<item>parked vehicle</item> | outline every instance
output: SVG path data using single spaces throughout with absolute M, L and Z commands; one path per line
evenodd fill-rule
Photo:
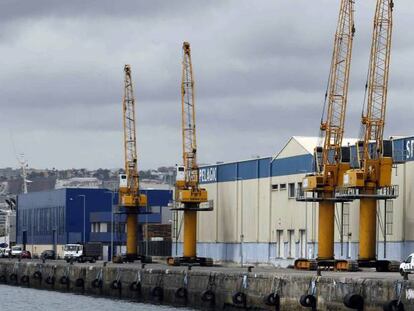
M 56 259 L 56 254 L 54 250 L 46 250 L 41 253 L 40 257 L 43 261 L 44 258 L 45 260 L 48 259 L 52 259 L 52 260 Z
M 30 259 L 32 258 L 31 255 L 30 251 L 24 250 L 22 250 L 20 256 L 20 258 L 25 259 Z
M 0 248 L 0 258 L 6 258 L 10 257 L 10 255 L 11 249 L 6 247 L 4 248 Z
M 96 242 L 91 242 L 84 244 L 66 244 L 64 247 L 64 259 L 68 262 L 73 261 L 84 262 L 88 261 L 92 263 L 94 262 L 102 257 L 103 247 L 102 243 Z
M 11 257 L 20 257 L 21 254 L 23 250 L 24 249 L 20 246 L 12 246 L 11 251 Z
M 400 265 L 400 274 L 403 275 L 406 273 L 410 273 L 414 272 L 414 253 L 413 253 L 409 255 L 406 260 L 403 261 Z

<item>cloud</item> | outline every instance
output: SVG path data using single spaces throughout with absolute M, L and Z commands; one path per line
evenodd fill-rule
M 338 12 L 338 2 L 324 0 L 316 4 L 307 0 L 281 1 L 264 0 L 259 2 L 241 0 L 199 2 L 193 1 L 79 1 L 13 1 L 1 1 L 0 8 L 0 127 L 0 139 L 3 143 L 2 166 L 16 166 L 12 140 L 18 152 L 25 152 L 32 167 L 119 167 L 123 165 L 121 104 L 123 83 L 123 65 L 131 63 L 137 103 L 137 124 L 140 166 L 146 168 L 175 164 L 181 159 L 180 109 L 181 47 L 183 40 L 191 42 L 195 78 L 198 140 L 200 162 L 233 161 L 257 155 L 267 156 L 277 153 L 291 135 L 317 135 L 318 131 Z M 411 29 L 412 1 L 406 0 L 396 4 L 390 82 L 387 130 L 389 134 L 412 134 L 408 114 L 413 93 L 410 81 L 414 73 L 414 43 L 407 34 Z M 356 4 L 356 29 L 346 130 L 346 135 L 354 137 L 358 134 L 371 37 L 374 0 Z

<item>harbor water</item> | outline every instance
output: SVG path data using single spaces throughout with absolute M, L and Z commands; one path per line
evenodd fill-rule
M 82 310 L 95 311 L 129 311 L 133 310 L 148 311 L 160 311 L 173 309 L 178 311 L 189 310 L 193 310 L 188 308 L 174 308 L 170 306 L 163 306 L 147 304 L 95 297 L 50 291 L 4 285 L 0 285 L 0 310 L 4 311 L 19 310 L 42 311 L 54 310 L 67 311 L 78 311 Z

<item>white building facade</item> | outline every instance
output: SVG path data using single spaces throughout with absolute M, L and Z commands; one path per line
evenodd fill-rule
M 244 161 L 207 166 L 200 168 L 200 182 L 208 191 L 209 200 L 214 202 L 214 211 L 198 213 L 197 251 L 199 256 L 211 257 L 217 261 L 271 264 L 285 266 L 292 264 L 295 258 L 317 258 L 318 203 L 296 202 L 296 192 L 306 174 L 312 172 L 313 162 L 313 150 L 317 143 L 317 138 L 307 137 L 292 137 L 281 151 L 274 157 L 261 158 Z M 414 137 L 393 139 L 395 164 L 392 177 L 393 183 L 399 187 L 399 196 L 396 200 L 387 201 L 386 208 L 384 202 L 378 203 L 377 232 L 377 257 L 401 260 L 414 250 Z M 335 226 L 335 257 L 357 259 L 358 255 L 359 200 L 353 202 L 336 205 Z M 356 152 L 351 147 L 351 165 L 356 165 Z M 178 246 L 178 255 L 182 252 L 181 241 Z M 347 142 L 353 145 L 354 139 Z

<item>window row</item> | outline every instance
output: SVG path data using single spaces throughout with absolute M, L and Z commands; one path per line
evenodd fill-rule
M 288 183 L 274 184 L 272 185 L 272 189 L 273 191 L 277 191 L 279 190 L 281 191 L 288 190 L 288 197 L 291 198 L 295 198 L 296 196 L 296 189 L 301 189 L 302 185 L 302 182 L 297 182 L 299 183 Z

